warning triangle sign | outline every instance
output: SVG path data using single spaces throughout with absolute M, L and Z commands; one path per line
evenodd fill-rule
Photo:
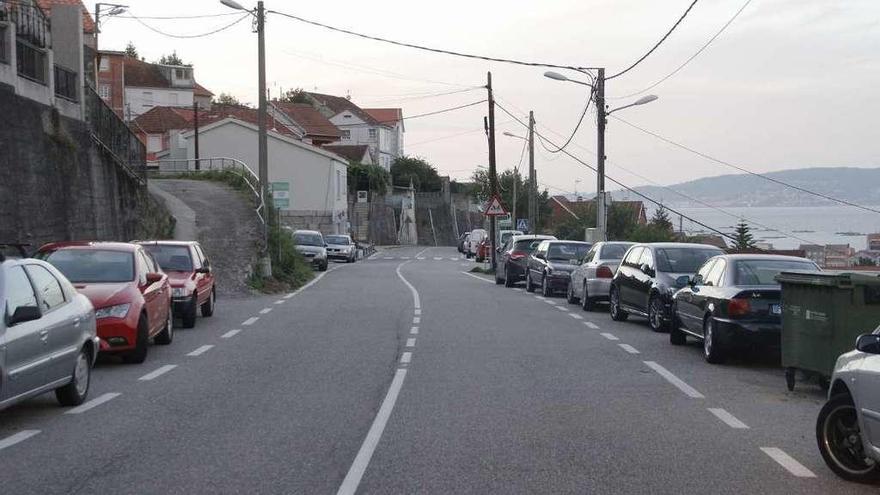
M 499 196 L 495 196 L 487 203 L 484 214 L 487 216 L 499 216 L 506 215 L 507 212 L 502 205 Z

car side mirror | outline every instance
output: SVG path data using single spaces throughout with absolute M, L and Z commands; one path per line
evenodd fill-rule
M 862 352 L 872 354 L 880 354 L 880 334 L 863 334 L 858 337 L 856 341 L 856 349 Z
M 163 276 L 161 273 L 157 273 L 153 272 L 151 273 L 147 273 L 146 276 L 146 283 L 149 285 L 159 282 L 162 280 Z
M 686 275 L 682 275 L 682 276 L 677 277 L 675 281 L 677 287 L 684 287 L 690 285 L 692 281 L 690 277 Z
M 196 269 L 194 273 L 204 274 L 208 274 L 211 272 L 211 268 L 207 265 L 204 266 Z
M 20 323 L 40 319 L 42 315 L 38 306 L 19 306 L 9 319 L 8 325 L 13 326 Z
M 640 270 L 647 275 L 652 276 L 653 276 L 653 269 L 651 269 L 649 265 L 645 263 L 644 263 L 640 265 Z
M 689 285 L 694 286 L 703 284 L 703 279 L 702 275 L 698 274 L 695 274 L 691 280 L 690 278 Z
M 534 256 L 539 259 L 546 259 L 546 256 L 542 253 L 536 253 Z

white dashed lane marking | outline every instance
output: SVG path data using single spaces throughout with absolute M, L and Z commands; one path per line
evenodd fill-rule
M 816 478 L 815 474 L 781 449 L 774 447 L 761 447 L 761 450 L 793 475 L 797 477 L 810 478 Z
M 24 430 L 10 436 L 0 440 L 0 450 L 2 450 L 22 442 L 40 433 L 40 430 Z
M 413 323 L 416 324 L 420 323 L 421 318 L 419 317 L 413 317 Z
M 178 365 L 165 365 L 143 376 L 138 379 L 140 381 L 150 381 L 155 379 L 162 375 L 167 373 L 176 368 Z
M 720 408 L 708 408 L 708 411 L 714 415 L 720 420 L 732 428 L 737 429 L 748 429 L 749 427 L 744 423 L 730 413 L 724 409 Z
M 205 353 L 206 352 L 214 347 L 214 345 L 204 345 L 187 354 L 187 356 L 195 357 Z
M 599 328 L 599 326 L 589 321 L 586 321 L 582 323 L 589 328 L 598 330 Z
M 688 396 L 692 398 L 696 398 L 703 399 L 705 396 L 670 372 L 662 366 L 655 362 L 651 361 L 644 361 L 644 364 L 652 369 L 669 382 Z
M 408 338 L 406 342 L 406 347 L 411 348 L 411 347 L 415 347 L 416 343 L 416 339 L 414 338 Z
M 568 315 L 575 319 L 582 320 L 583 318 L 582 316 L 574 313 L 571 313 Z
M 264 315 L 267 314 L 272 311 L 272 308 L 263 308 L 263 309 L 259 311 L 259 313 Z
M 243 326 L 247 326 L 252 325 L 257 321 L 259 320 L 259 317 L 251 317 L 241 323 Z
M 421 309 L 414 309 L 414 314 L 417 315 L 421 315 Z
M 410 333 L 415 335 L 419 333 L 419 328 L 418 326 L 414 326 L 412 327 L 411 328 Z
M 568 310 L 569 312 L 568 308 L 567 308 L 563 306 L 556 306 L 556 309 L 567 312 Z
M 275 301 L 274 304 L 279 305 L 284 303 L 287 301 L 284 299 L 280 299 L 282 300 Z
M 107 402 L 121 395 L 122 394 L 116 393 L 105 393 L 79 406 L 69 410 L 64 413 L 67 414 L 80 414 L 85 412 L 91 409 Z
M 432 258 L 436 261 L 439 261 L 443 259 L 444 258 L 439 257 L 436 257 Z
M 236 335 L 242 331 L 239 329 L 233 329 L 226 333 L 221 336 L 221 338 L 227 339 L 232 337 Z
M 405 364 L 407 364 L 411 362 L 412 354 L 412 352 L 404 352 L 401 357 L 400 362 L 400 363 Z
M 631 354 L 639 354 L 639 351 L 632 346 L 628 344 L 620 343 L 622 344 L 618 344 L 622 349 Z
M 618 341 L 619 339 L 617 337 L 610 333 L 603 333 L 599 334 L 601 335 L 607 339 L 613 341 Z
M 521 292 L 524 290 L 520 288 L 513 288 L 514 291 Z

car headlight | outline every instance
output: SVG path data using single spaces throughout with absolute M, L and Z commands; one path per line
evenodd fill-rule
M 125 318 L 130 308 L 131 304 L 130 303 L 121 304 L 102 308 L 96 310 L 96 319 L 109 318 L 107 317 L 121 318 Z
M 315 255 L 319 258 L 324 258 L 327 256 L 327 252 L 326 249 L 323 249 Z
M 183 297 L 187 296 L 186 289 L 182 287 L 173 287 L 172 290 L 172 297 Z

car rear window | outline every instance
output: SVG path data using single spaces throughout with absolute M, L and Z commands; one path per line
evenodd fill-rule
M 45 259 L 59 270 L 73 283 L 114 283 L 129 282 L 134 280 L 134 260 L 132 252 L 105 250 L 63 249 L 49 254 Z
M 322 246 L 324 245 L 323 239 L 321 235 L 315 234 L 298 233 L 293 236 L 294 243 L 297 245 Z
M 145 250 L 149 252 L 164 271 L 181 271 L 188 272 L 193 270 L 193 264 L 190 251 L 188 246 L 176 245 L 144 245 Z
M 630 246 L 631 245 L 621 244 L 609 244 L 603 246 L 601 252 L 600 259 L 617 260 L 621 260 Z
M 776 275 L 783 271 L 798 270 L 817 270 L 818 268 L 814 263 L 806 261 L 784 260 L 741 260 L 735 262 L 734 266 L 735 280 L 735 285 L 779 285 L 775 280 Z
M 694 273 L 711 257 L 723 253 L 718 249 L 710 249 L 683 247 L 677 247 L 673 248 L 656 248 L 656 256 L 657 270 L 662 272 L 679 273 Z
M 591 247 L 591 244 L 577 243 L 552 243 L 549 246 L 546 258 L 549 260 L 563 261 L 576 260 L 582 259 L 584 255 L 588 252 Z
M 519 251 L 530 253 L 534 251 L 540 243 L 544 241 L 544 239 L 528 239 L 526 240 L 520 240 L 516 242 L 514 246 L 514 250 Z
M 344 245 L 349 245 L 351 240 L 346 236 L 336 236 L 330 235 L 332 236 L 325 236 L 325 240 L 327 244 Z

